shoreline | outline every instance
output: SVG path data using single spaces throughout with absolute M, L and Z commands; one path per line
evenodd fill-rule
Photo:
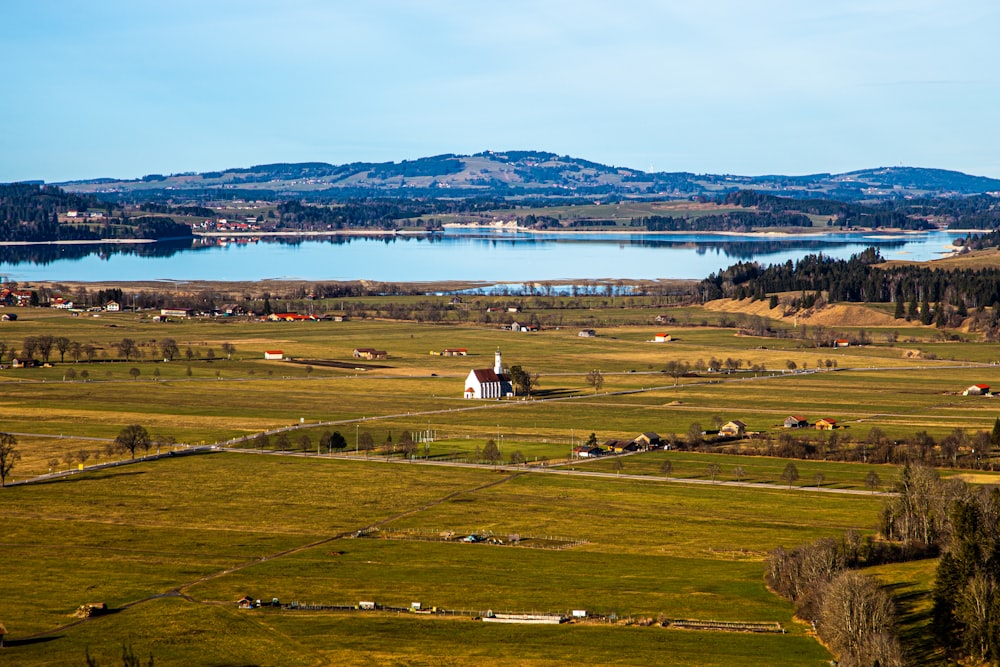
M 634 236 L 649 235 L 677 236 L 682 235 L 698 235 L 728 237 L 780 238 L 794 236 L 817 236 L 839 234 L 878 234 L 885 238 L 917 235 L 934 231 L 967 234 L 981 233 L 985 230 L 944 229 L 930 230 L 877 229 L 872 228 L 834 229 L 797 229 L 793 231 L 754 231 L 748 232 L 713 230 L 709 231 L 685 231 L 681 230 L 655 231 L 643 229 L 535 229 L 523 227 L 468 223 L 447 223 L 443 225 L 445 231 L 414 229 L 351 229 L 316 231 L 297 230 L 277 231 L 194 231 L 190 239 L 209 238 L 319 238 L 345 236 L 368 237 L 403 236 L 430 236 L 446 233 L 447 229 L 520 234 L 564 234 L 601 236 L 626 235 Z M 187 240 L 187 236 L 160 239 L 98 239 L 31 241 L 0 241 L 0 247 L 15 247 L 39 245 L 121 245 L 144 244 Z

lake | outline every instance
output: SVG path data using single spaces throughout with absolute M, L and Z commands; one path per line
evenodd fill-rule
M 875 245 L 886 259 L 926 260 L 940 257 L 963 232 L 938 231 L 908 234 L 844 233 L 789 235 L 646 234 L 612 233 L 533 233 L 451 229 L 431 236 L 415 235 L 312 237 L 267 237 L 254 241 L 208 238 L 180 243 L 0 246 L 0 276 L 17 281 L 94 281 L 211 280 L 250 281 L 266 279 L 299 279 L 311 281 L 366 280 L 389 282 L 469 280 L 493 282 L 550 281 L 585 279 L 700 279 L 735 262 L 754 260 L 767 264 L 795 260 L 813 252 L 842 259 Z

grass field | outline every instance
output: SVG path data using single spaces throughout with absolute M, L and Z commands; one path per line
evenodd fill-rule
M 802 339 L 736 336 L 732 329 L 700 325 L 726 316 L 694 308 L 669 310 L 689 327 L 623 326 L 619 322 L 656 314 L 594 302 L 597 338 L 579 338 L 576 326 L 520 335 L 489 325 L 447 325 L 371 320 L 307 323 L 264 323 L 217 319 L 154 324 L 149 317 L 128 313 L 83 317 L 31 308 L 0 329 L 0 341 L 17 350 L 26 336 L 59 335 L 96 347 L 95 360 L 61 363 L 55 350 L 50 368 L 0 370 L 1 430 L 16 433 L 21 456 L 7 481 L 75 467 L 83 450 L 87 466 L 121 458 L 105 449 L 125 424 L 144 424 L 166 451 L 292 427 L 291 446 L 311 456 L 219 453 L 138 463 L 0 491 L 5 532 L 0 548 L 0 616 L 14 645 L 0 653 L 0 664 L 81 664 L 88 645 L 106 663 L 126 640 L 161 664 L 463 664 L 484 658 L 499 664 L 818 664 L 830 658 L 791 618 L 791 607 L 763 588 L 762 559 L 768 550 L 875 525 L 882 500 L 878 494 L 816 492 L 868 490 L 866 478 L 874 470 L 886 491 L 898 476 L 897 466 L 796 460 L 800 476 L 789 490 L 781 478 L 786 459 L 674 451 L 570 462 L 570 474 L 411 464 L 353 450 L 365 433 L 379 444 L 406 431 L 434 434 L 417 456 L 462 460 L 494 438 L 505 458 L 517 450 L 533 465 L 558 463 L 593 432 L 600 442 L 649 432 L 685 435 L 696 422 L 706 430 L 738 418 L 759 438 L 776 437 L 789 414 L 838 419 L 838 434 L 862 441 L 873 426 L 898 439 L 923 429 L 939 439 L 955 429 L 990 430 L 997 416 L 993 398 L 960 396 L 971 383 L 1000 385 L 993 347 L 967 340 L 943 343 L 932 329 L 906 329 L 907 343 L 818 350 Z M 274 610 L 237 611 L 234 600 L 244 595 L 321 604 L 354 604 L 365 599 L 406 607 L 413 601 L 452 609 L 568 612 L 580 608 L 621 618 L 684 618 L 782 622 L 787 635 L 761 636 L 599 624 L 531 628 L 487 626 L 466 619 Z M 507 365 L 519 364 L 540 377 L 531 400 L 471 401 L 461 398 L 468 369 L 491 366 L 498 346 Z M 560 550 L 381 538 L 388 530 L 359 540 L 346 537 L 370 525 L 423 534 L 489 532 L 566 538 L 579 545 Z M 915 642 L 923 641 L 932 564 L 880 569 L 908 607 L 904 629 Z M 717 358 L 769 370 L 674 378 L 662 371 L 668 362 Z M 320 434 L 338 429 L 349 443 L 346 455 L 315 456 Z M 80 603 L 106 601 L 117 613 L 67 627 Z M 368 346 L 389 350 L 390 359 L 360 371 L 351 350 Z M 140 342 L 142 358 L 121 361 L 114 345 L 125 336 Z M 159 342 L 174 337 L 182 352 L 173 362 L 160 361 Z M 263 351 L 277 348 L 302 363 L 264 361 Z M 814 370 L 834 360 L 837 370 L 791 374 L 787 361 Z M 468 358 L 431 355 L 445 347 L 467 347 Z M 604 373 L 599 393 L 584 378 L 594 368 Z M 667 345 L 648 342 L 663 329 L 677 338 Z M 994 483 L 994 473 L 976 470 L 976 483 Z M 739 466 L 742 480 L 765 488 L 732 486 Z M 718 484 L 709 484 L 709 464 L 718 465 Z M 223 342 L 236 346 L 232 360 L 222 354 Z
M 769 549 L 872 524 L 880 501 L 868 495 L 827 497 L 786 491 L 685 486 L 652 480 L 587 479 L 539 474 L 507 475 L 487 469 L 440 468 L 406 464 L 222 453 L 162 460 L 77 476 L 70 480 L 6 489 L 0 498 L 6 528 L 0 611 L 15 645 L 0 654 L 0 663 L 65 664 L 90 650 L 110 656 L 124 638 L 165 665 L 190 660 L 195 651 L 223 663 L 228 652 L 267 651 L 269 659 L 254 658 L 260 665 L 355 661 L 394 627 L 414 627 L 421 640 L 392 642 L 379 651 L 404 662 L 423 652 L 459 663 L 487 648 L 503 661 L 568 661 L 592 651 L 598 662 L 638 664 L 640 657 L 613 657 L 613 647 L 628 637 L 645 651 L 674 651 L 682 664 L 713 664 L 781 653 L 781 664 L 815 664 L 825 654 L 790 618 L 790 607 L 763 588 L 761 557 Z M 355 604 L 364 598 L 407 607 L 411 601 L 453 609 L 564 612 L 577 608 L 620 617 L 658 617 L 781 622 L 790 634 L 772 637 L 712 633 L 713 655 L 697 656 L 695 632 L 607 625 L 545 629 L 481 629 L 470 620 L 356 617 L 302 612 L 236 611 L 235 600 L 245 594 L 320 604 Z M 584 543 L 571 549 L 551 550 L 471 544 L 337 538 L 369 525 L 400 528 L 568 536 Z M 61 630 L 78 604 L 104 601 L 118 612 Z M 523 636 L 530 647 L 581 636 L 579 646 L 515 652 L 502 646 L 512 636 Z M 324 628 L 354 628 L 334 641 L 323 640 Z M 253 635 L 236 648 L 220 632 Z M 469 637 L 483 637 L 480 649 L 460 648 Z M 38 632 L 52 636 L 47 641 L 16 643 Z M 155 635 L 141 630 L 155 624 Z

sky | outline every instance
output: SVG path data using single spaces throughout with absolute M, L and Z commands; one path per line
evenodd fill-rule
M 409 0 L 1 0 L 0 16 L 0 181 L 126 178 L 283 162 L 375 162 L 496 150 L 542 150 L 632 169 L 754 175 L 818 173 L 897 165 L 941 168 L 1000 178 L 1000 39 L 1000 4 L 992 0 L 607 0 Z

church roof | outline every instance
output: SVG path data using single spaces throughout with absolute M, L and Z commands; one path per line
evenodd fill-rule
M 494 369 L 474 369 L 473 372 L 477 380 L 482 383 L 491 382 L 500 382 L 501 378 L 496 373 Z

